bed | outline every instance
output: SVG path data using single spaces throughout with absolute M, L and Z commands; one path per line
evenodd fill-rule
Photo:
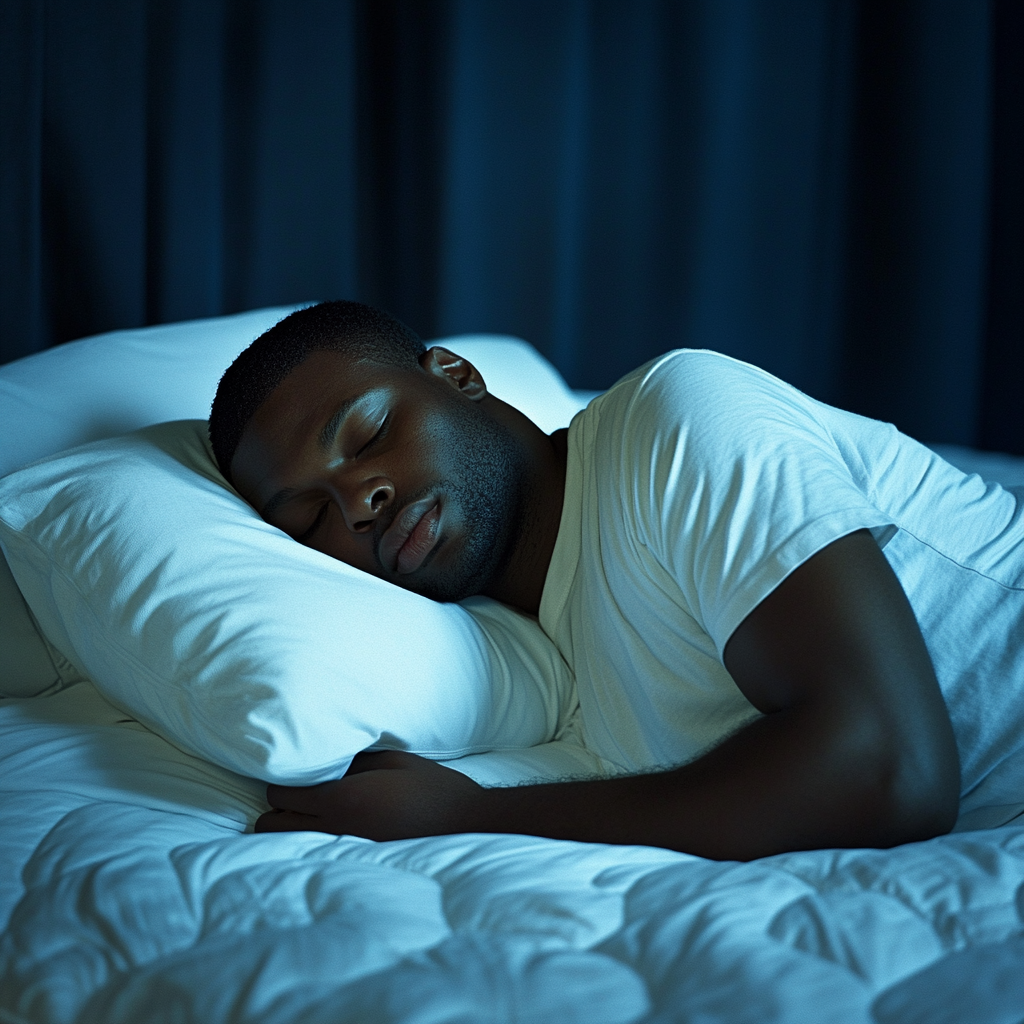
M 0 661 L 0 784 L 4 813 L 0 836 L 0 1022 L 4 1024 L 84 1022 L 336 1022 L 577 1021 L 595 1024 L 658 1021 L 744 1022 L 807 1021 L 1010 1024 L 1024 1019 L 1024 824 L 963 832 L 887 851 L 849 850 L 786 854 L 747 864 L 714 862 L 658 849 L 593 845 L 502 835 L 459 835 L 385 843 L 307 833 L 251 835 L 253 819 L 265 809 L 263 786 L 243 764 L 225 765 L 160 729 L 61 655 L 60 645 L 40 640 L 4 563 L 0 615 L 10 623 Z M 91 338 L 0 368 L 1 475 L 75 444 L 111 437 L 160 421 L 204 417 L 219 373 L 247 342 L 286 311 L 271 310 Z M 475 335 L 449 342 L 479 364 L 497 394 L 526 409 L 546 430 L 562 425 L 583 403 L 523 341 Z M 557 698 L 535 752 L 467 750 L 446 762 L 491 785 L 594 769 L 574 739 L 570 700 Z M 1024 460 L 946 448 L 946 458 L 1010 484 L 1024 483 Z

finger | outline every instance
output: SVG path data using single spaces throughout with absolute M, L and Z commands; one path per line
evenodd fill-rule
M 303 831 L 325 831 L 321 823 L 323 820 L 313 815 L 302 814 L 291 811 L 274 810 L 265 813 L 257 818 L 254 827 L 255 833 Z
M 323 802 L 323 791 L 325 787 L 334 785 L 337 780 L 332 781 L 308 787 L 295 787 L 270 784 L 267 788 L 267 802 L 276 810 L 299 812 L 308 815 L 316 815 L 321 809 Z

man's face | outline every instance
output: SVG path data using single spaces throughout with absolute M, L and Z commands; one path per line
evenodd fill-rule
M 331 351 L 319 351 L 300 364 L 264 402 L 246 428 L 231 465 L 235 486 L 266 520 L 299 541 L 373 575 L 438 600 L 457 600 L 483 591 L 507 563 L 523 513 L 524 456 L 512 435 L 461 389 L 453 376 L 422 368 L 437 365 L 426 355 L 418 368 L 384 366 Z

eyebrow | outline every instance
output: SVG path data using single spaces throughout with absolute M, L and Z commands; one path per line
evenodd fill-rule
M 317 436 L 317 446 L 325 453 L 331 446 L 345 417 L 354 405 L 365 396 L 357 395 L 345 400 L 326 423 Z M 285 487 L 275 493 L 264 506 L 261 512 L 261 516 L 266 519 L 284 504 L 291 500 L 300 490 L 296 488 Z
M 345 400 L 324 426 L 317 437 L 317 444 L 321 451 L 326 453 L 332 445 L 343 420 L 354 405 L 363 399 L 366 395 L 357 395 Z

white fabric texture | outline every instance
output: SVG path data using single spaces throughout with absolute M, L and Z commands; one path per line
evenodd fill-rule
M 261 786 L 181 752 L 115 710 L 84 682 L 46 698 L 0 701 L 0 797 L 6 818 L 0 834 L 0 1020 L 7 1024 L 334 1024 L 339 1021 L 422 1024 L 462 1021 L 615 1024 L 698 1020 L 707 1024 L 909 1024 L 1005 1024 L 1019 1020 L 1023 999 L 1024 827 L 944 837 L 887 851 L 849 850 L 787 854 L 747 864 L 719 863 L 659 849 L 582 844 L 506 835 L 459 835 L 384 844 L 314 833 L 240 834 L 264 807 Z
M 956 469 L 893 427 L 823 405 L 759 369 L 713 352 L 679 350 L 633 372 L 574 419 L 569 434 L 569 471 L 561 526 L 540 609 L 540 620 L 576 673 L 584 741 L 594 752 L 621 769 L 686 762 L 757 715 L 724 669 L 721 652 L 734 629 L 790 572 L 829 543 L 859 528 L 872 529 L 909 598 L 925 637 L 952 720 L 962 760 L 962 814 L 977 824 L 1009 819 L 1024 805 L 1024 492 L 1007 490 Z
M 19 586 L 48 638 L 117 705 L 182 748 L 238 772 L 272 781 L 306 784 L 341 776 L 354 755 L 365 748 L 402 749 L 440 760 L 502 747 L 527 747 L 553 739 L 575 700 L 571 678 L 561 657 L 533 619 L 485 598 L 443 605 L 395 587 L 296 543 L 260 518 L 223 480 L 209 452 L 205 421 L 177 421 L 73 449 L 0 480 L 0 541 Z

